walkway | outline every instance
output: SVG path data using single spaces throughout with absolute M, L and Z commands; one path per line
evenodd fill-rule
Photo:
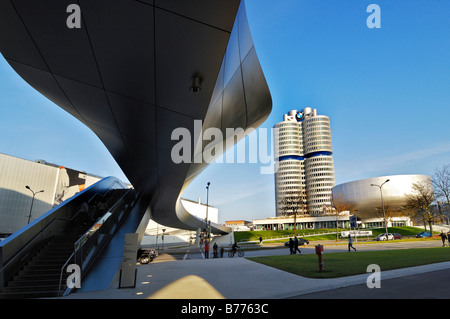
M 305 278 L 241 258 L 195 259 L 184 259 L 183 251 L 177 254 L 163 254 L 147 265 L 138 265 L 136 287 L 119 289 L 115 287 L 104 291 L 76 293 L 64 298 L 71 299 L 147 299 L 253 299 L 310 298 L 334 298 L 338 297 L 349 298 L 409 298 L 415 297 L 436 298 L 450 298 L 450 294 L 442 286 L 442 278 L 450 279 L 447 273 L 450 266 L 450 262 L 381 272 L 382 285 L 380 289 L 375 288 L 369 289 L 366 284 L 369 274 L 365 274 L 348 277 L 332 279 L 315 279 Z

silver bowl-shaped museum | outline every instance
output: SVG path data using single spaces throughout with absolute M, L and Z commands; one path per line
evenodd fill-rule
M 423 175 L 393 175 L 389 176 L 377 177 L 353 181 L 337 185 L 332 190 L 333 196 L 338 198 L 344 202 L 349 204 L 352 209 L 352 213 L 361 219 L 367 219 L 380 216 L 379 212 L 382 206 L 381 201 L 383 200 L 385 210 L 397 210 L 403 206 L 406 202 L 406 194 L 413 193 L 412 185 L 416 183 L 431 183 L 431 176 Z

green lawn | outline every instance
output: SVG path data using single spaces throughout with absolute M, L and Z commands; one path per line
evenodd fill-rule
M 328 253 L 323 254 L 324 271 L 318 271 L 318 256 L 314 254 L 277 256 L 259 257 L 250 257 L 247 259 L 298 275 L 311 278 L 333 278 L 367 273 L 367 269 L 368 265 L 373 264 L 379 265 L 382 271 L 434 263 L 448 261 L 450 261 L 450 247 L 439 247 L 437 248 L 425 248 L 379 251 Z
M 286 237 L 293 236 L 293 230 L 280 230 L 272 231 L 244 231 L 234 232 L 234 237 L 236 242 L 247 241 L 258 241 L 260 236 L 267 242 L 269 238 L 285 236 Z M 404 227 L 389 227 L 388 230 L 391 233 L 399 233 L 405 236 L 413 236 L 424 230 L 419 228 L 406 226 Z M 314 235 L 312 234 L 327 232 L 327 231 L 334 232 L 337 230 L 335 229 L 307 229 L 305 230 L 297 230 L 296 232 L 297 236 Z M 331 234 L 329 235 L 322 235 L 310 236 L 306 237 L 309 241 L 324 240 L 336 240 L 336 234 Z M 373 239 L 380 234 L 385 233 L 385 228 L 379 228 L 377 229 L 371 229 L 373 234 Z M 270 242 L 283 242 L 286 240 L 277 240 L 275 239 Z M 339 229 L 339 231 L 349 230 L 347 229 Z

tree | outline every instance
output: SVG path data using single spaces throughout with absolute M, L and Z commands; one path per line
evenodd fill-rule
M 339 193 L 335 194 L 334 192 L 332 195 L 331 202 L 331 206 L 329 210 L 331 214 L 335 216 L 336 220 L 336 241 L 338 241 L 339 235 L 339 220 L 342 215 L 342 213 L 346 211 L 350 212 L 354 210 L 352 204 L 346 200 L 344 198 L 343 194 Z
M 305 214 L 307 211 L 306 191 L 302 190 L 302 191 L 289 194 L 283 197 L 279 202 L 279 208 L 283 216 L 294 216 L 294 236 L 296 235 L 297 219 L 297 214 Z
M 436 169 L 433 175 L 432 180 L 433 185 L 435 190 L 435 196 L 438 201 L 439 214 L 448 218 L 448 208 L 450 205 L 450 165 L 446 164 L 440 169 Z
M 379 218 L 383 220 L 385 227 L 386 231 L 387 230 L 387 226 L 389 221 L 391 221 L 393 217 L 397 217 L 402 216 L 402 214 L 401 209 L 395 210 L 396 209 L 391 209 L 387 204 L 384 208 L 384 212 L 383 214 L 383 210 L 381 207 L 377 207 L 375 210 L 375 215 Z
M 434 198 L 434 194 L 433 187 L 431 181 L 427 182 L 420 182 L 412 184 L 412 194 L 405 194 L 406 202 L 406 210 L 411 212 L 417 216 L 421 216 L 424 222 L 429 224 L 431 234 L 433 233 L 432 224 L 435 219 L 438 215 L 430 208 Z
M 446 164 L 448 165 L 444 165 L 441 169 L 436 169 L 433 175 L 432 182 L 435 190 L 435 194 L 436 198 L 437 199 L 441 198 L 445 200 L 448 205 L 450 202 L 450 165 Z

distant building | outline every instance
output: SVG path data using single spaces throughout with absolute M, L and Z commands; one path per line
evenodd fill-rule
M 230 221 L 227 221 L 226 220 L 225 225 L 232 228 L 234 232 L 235 231 L 246 231 L 253 230 L 253 223 L 249 221 L 243 220 L 234 220 Z
M 84 172 L 49 163 L 43 160 L 31 161 L 0 153 L 0 236 L 4 237 L 13 233 L 53 208 L 80 191 L 88 187 L 101 179 L 101 177 Z M 36 194 L 33 201 L 33 192 Z
M 295 228 L 299 230 L 306 229 L 336 229 L 336 217 L 331 215 L 327 216 L 317 216 L 303 215 L 297 217 L 295 221 L 293 216 L 285 216 L 275 217 L 263 219 L 254 219 L 253 222 L 254 230 L 293 230 L 296 224 Z M 350 228 L 350 220 L 348 212 L 344 212 L 339 218 L 338 222 L 340 228 Z
M 275 217 L 263 219 L 253 219 L 253 226 L 254 230 L 294 230 L 294 223 L 297 230 L 307 229 L 336 229 L 336 223 L 338 223 L 340 228 L 377 228 L 384 227 L 384 224 L 381 218 L 377 217 L 364 219 L 358 217 L 357 220 L 356 227 L 350 223 L 352 215 L 348 212 L 343 212 L 337 221 L 334 215 L 313 216 L 305 215 L 297 216 L 295 221 L 293 216 L 279 217 Z M 414 226 L 409 216 L 398 216 L 390 218 L 388 223 L 388 227 L 405 226 Z
M 400 212 L 402 207 L 406 204 L 406 195 L 414 193 L 412 187 L 414 183 L 427 183 L 431 184 L 431 177 L 426 175 L 392 175 L 388 176 L 376 177 L 358 180 L 336 185 L 332 190 L 334 196 L 339 196 L 341 200 L 348 203 L 359 220 L 363 222 L 366 227 L 380 227 L 384 225 L 382 220 L 383 212 L 382 214 L 383 206 L 389 220 L 389 226 L 410 226 L 411 222 L 409 216 L 401 216 Z
M 142 246 L 160 247 L 163 243 L 163 239 L 162 235 L 164 234 L 164 245 L 184 245 L 188 243 L 193 243 L 197 238 L 199 234 L 194 231 L 178 229 L 159 224 L 152 220 L 150 220 L 146 228 L 144 237 L 141 243 Z M 208 221 L 214 223 L 218 223 L 219 212 L 218 208 L 210 205 L 203 204 L 200 199 L 197 201 L 181 198 L 181 202 L 185 209 L 192 215 L 201 220 L 205 220 L 206 216 L 206 206 L 208 209 Z
M 331 190 L 335 183 L 334 165 L 332 155 L 332 147 L 330 121 L 326 115 L 317 115 L 317 110 L 308 107 L 301 111 L 293 110 L 284 115 L 283 121 L 276 124 L 274 137 L 276 169 L 275 178 L 276 216 L 291 215 L 295 213 L 287 208 L 287 201 L 297 198 L 301 202 L 297 214 L 308 214 L 317 216 L 322 214 L 325 206 L 331 205 Z
M 181 202 L 184 207 L 187 211 L 190 214 L 201 220 L 205 220 L 207 212 L 208 216 L 208 221 L 214 223 L 218 223 L 219 216 L 219 212 L 218 208 L 210 205 L 203 204 L 200 199 L 197 201 L 181 198 Z M 177 232 L 181 229 L 166 226 L 159 224 L 152 220 L 150 220 L 147 226 L 145 233 L 146 236 L 152 236 L 157 234 L 157 233 L 161 234 L 161 230 L 165 228 L 165 233 Z M 206 207 L 208 207 L 208 212 L 206 208 Z

